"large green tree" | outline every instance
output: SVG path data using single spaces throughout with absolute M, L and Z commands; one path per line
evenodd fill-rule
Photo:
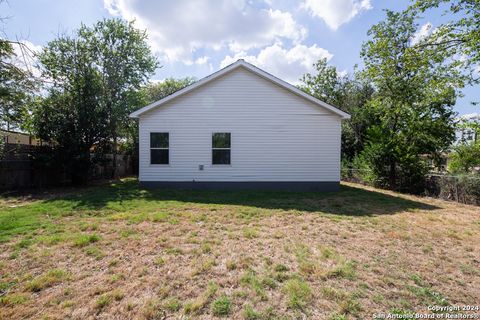
M 117 141 L 120 137 L 133 139 L 136 126 L 128 117 L 129 113 L 145 103 L 141 89 L 157 66 L 157 62 L 146 42 L 146 32 L 135 29 L 132 24 L 116 19 L 100 21 L 92 27 L 82 26 L 73 37 L 61 37 L 49 43 L 40 55 L 40 61 L 43 67 L 43 76 L 49 83 L 46 87 L 48 94 L 34 111 L 34 124 L 37 132 L 42 139 L 53 141 L 68 168 L 74 182 L 84 182 L 81 178 L 85 178 L 91 163 L 89 153 L 94 145 L 97 151 L 106 151 L 114 153 L 114 177 L 116 166 Z
M 42 76 L 48 80 L 48 84 L 46 98 L 38 98 L 38 104 L 34 110 L 34 127 L 37 134 L 41 139 L 53 142 L 57 151 L 55 161 L 65 166 L 74 184 L 81 184 L 85 182 L 91 164 L 90 157 L 90 150 L 92 146 L 104 143 L 107 139 L 107 114 L 101 103 L 101 75 L 95 65 L 95 59 L 91 53 L 88 42 L 81 38 L 61 37 L 48 43 L 39 56 L 40 61 L 43 67 Z
M 147 32 L 135 28 L 132 22 L 126 22 L 120 19 L 105 19 L 98 22 L 92 27 L 82 26 L 77 35 L 86 40 L 90 51 L 95 60 L 95 64 L 101 76 L 100 81 L 101 91 L 100 102 L 106 113 L 109 135 L 112 143 L 113 163 L 113 176 L 116 176 L 118 141 L 119 137 L 136 139 L 130 135 L 135 133 L 134 124 L 128 116 L 144 102 L 140 94 L 140 90 L 146 83 L 158 66 L 157 60 L 153 55 L 147 41 Z
M 397 13 L 386 10 L 386 19 L 372 27 L 368 33 L 370 39 L 364 43 L 361 53 L 365 66 L 363 76 L 373 84 L 377 92 L 367 105 L 370 110 L 379 121 L 367 130 L 367 143 L 362 154 L 363 158 L 374 173 L 376 183 L 383 186 L 410 191 L 418 191 L 426 169 L 422 157 L 435 155 L 449 147 L 454 138 L 454 114 L 452 107 L 455 103 L 457 89 L 462 87 L 465 80 L 454 65 L 450 64 L 444 53 L 429 46 L 419 47 L 413 43 L 418 27 L 415 14 L 409 11 Z

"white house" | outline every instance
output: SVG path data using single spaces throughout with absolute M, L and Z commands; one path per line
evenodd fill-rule
M 249 188 L 299 190 L 337 190 L 339 186 L 340 170 L 341 120 L 350 118 L 348 114 L 303 92 L 295 87 L 242 60 L 238 61 L 171 95 L 134 112 L 130 116 L 139 120 L 139 182 L 144 187 L 177 186 L 191 188 Z

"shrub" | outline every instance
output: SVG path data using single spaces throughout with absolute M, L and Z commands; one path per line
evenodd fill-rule
M 426 187 L 425 191 L 426 195 L 436 197 L 447 200 L 460 202 L 462 203 L 469 204 L 480 205 L 480 175 L 464 174 L 465 175 L 451 176 L 446 176 L 434 175 L 426 177 Z
M 450 156 L 448 164 L 448 171 L 454 173 L 469 173 L 473 171 L 476 167 L 480 167 L 480 140 L 475 143 L 469 144 L 461 144 L 455 147 L 453 152 Z
M 376 187 L 393 189 L 399 191 L 420 194 L 424 189 L 424 177 L 428 170 L 425 161 L 417 154 L 411 154 L 407 153 L 402 155 L 396 154 L 388 147 L 381 144 L 371 143 L 366 146 L 358 160 L 365 169 L 361 171 L 363 175 L 362 178 L 370 184 Z M 395 175 L 392 176 L 391 160 L 394 164 Z

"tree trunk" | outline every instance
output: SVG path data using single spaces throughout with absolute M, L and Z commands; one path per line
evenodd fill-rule
M 117 138 L 116 134 L 114 134 L 113 139 L 112 162 L 113 171 L 112 172 L 112 179 L 116 179 L 118 178 L 117 163 L 117 148 L 118 150 Z
M 79 186 L 87 184 L 89 177 L 90 170 L 91 164 L 89 151 L 87 150 L 74 159 L 70 164 L 69 168 L 71 181 L 74 186 Z
M 389 178 L 389 184 L 391 189 L 394 190 L 396 189 L 396 162 L 392 160 L 391 162 L 390 160 Z

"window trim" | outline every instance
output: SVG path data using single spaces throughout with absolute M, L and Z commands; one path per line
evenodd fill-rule
M 232 132 L 219 131 L 215 131 L 211 133 L 211 165 L 217 167 L 217 166 L 221 166 L 225 167 L 232 166 Z M 228 148 L 214 148 L 213 145 L 213 138 L 214 134 L 218 134 L 219 133 L 228 133 L 230 136 L 230 147 Z M 213 161 L 213 151 L 215 150 L 229 150 L 230 156 L 230 160 L 228 164 L 214 164 Z
M 169 149 L 170 143 L 170 132 L 164 132 L 152 131 L 153 132 L 149 132 L 149 154 L 150 158 L 149 165 L 152 166 L 170 166 L 170 147 Z M 157 147 L 151 147 L 151 143 L 152 133 L 161 133 L 165 134 L 166 133 L 168 136 L 168 146 L 167 148 Z M 152 157 L 151 150 L 168 150 L 168 163 L 152 163 Z

